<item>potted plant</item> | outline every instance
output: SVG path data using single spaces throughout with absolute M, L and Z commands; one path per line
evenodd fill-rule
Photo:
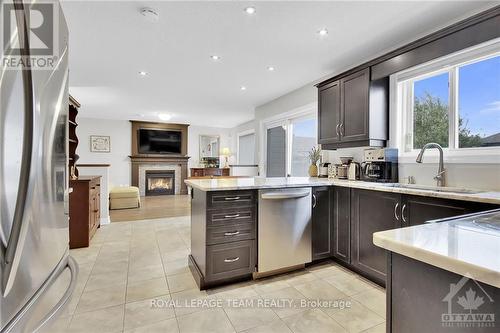
M 321 149 L 318 147 L 313 147 L 311 151 L 309 153 L 309 158 L 311 162 L 311 164 L 308 171 L 310 177 L 317 177 L 318 173 L 318 168 L 317 164 L 320 159 L 321 155 Z

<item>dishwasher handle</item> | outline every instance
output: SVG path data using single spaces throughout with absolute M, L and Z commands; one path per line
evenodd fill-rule
M 265 193 L 261 194 L 261 199 L 266 200 L 275 200 L 292 199 L 296 199 L 308 196 L 310 193 L 309 189 L 308 191 L 286 192 L 273 192 Z

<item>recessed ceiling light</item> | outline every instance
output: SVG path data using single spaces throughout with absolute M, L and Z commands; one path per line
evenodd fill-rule
M 157 11 L 155 9 L 147 7 L 145 7 L 140 9 L 140 13 L 150 22 L 155 23 L 159 21 L 159 15 Z
M 327 36 L 328 34 L 328 30 L 325 28 L 320 29 L 317 33 L 319 34 L 317 35 L 323 36 Z
M 167 121 L 171 119 L 171 115 L 163 113 L 159 113 L 158 116 L 159 119 L 165 121 Z
M 241 85 L 240 90 L 243 91 L 247 90 L 246 86 L 242 86 Z
M 143 77 L 147 76 L 149 73 L 145 71 L 139 71 L 139 75 Z
M 273 71 L 276 69 L 272 66 L 268 66 L 267 69 L 269 71 Z
M 250 15 L 255 14 L 256 10 L 256 8 L 254 7 L 247 7 L 244 9 L 246 13 Z
M 210 57 L 213 61 L 217 61 L 220 60 L 220 56 L 216 55 L 211 55 Z

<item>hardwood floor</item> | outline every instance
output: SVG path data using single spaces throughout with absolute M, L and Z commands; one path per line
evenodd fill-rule
M 141 207 L 139 208 L 115 210 L 110 210 L 110 216 L 111 222 L 118 222 L 139 220 L 152 219 L 171 217 L 186 216 L 190 215 L 190 200 L 189 195 L 167 195 L 165 196 L 153 196 L 141 197 Z

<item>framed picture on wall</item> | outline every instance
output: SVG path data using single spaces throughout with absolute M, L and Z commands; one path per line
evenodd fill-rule
M 104 152 L 109 153 L 110 151 L 110 136 L 103 136 L 91 135 L 90 138 L 90 151 L 93 152 Z

